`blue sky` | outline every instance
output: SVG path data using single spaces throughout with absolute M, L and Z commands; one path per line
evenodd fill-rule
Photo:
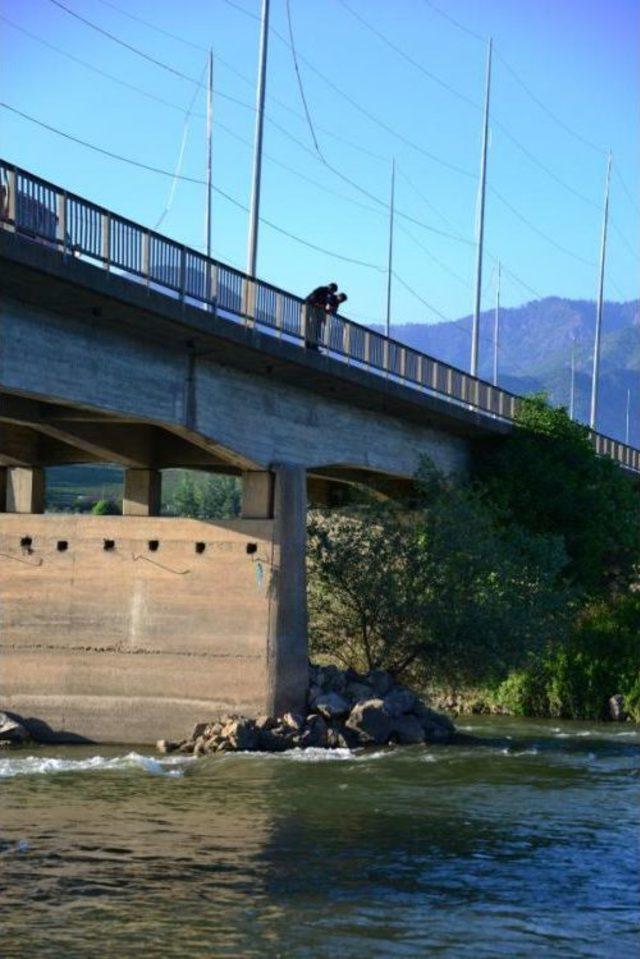
M 613 149 L 615 166 L 632 198 L 614 175 L 607 296 L 620 301 L 638 297 L 640 129 L 638 110 L 640 6 L 635 0 L 383 0 L 290 0 L 303 83 L 320 148 L 328 163 L 374 197 L 387 201 L 392 156 L 398 165 L 396 208 L 419 223 L 396 219 L 392 319 L 397 322 L 435 322 L 468 314 L 473 304 L 474 231 L 486 49 L 483 38 L 491 34 L 495 44 L 487 205 L 484 307 L 493 304 L 492 256 L 504 260 L 503 304 L 511 306 L 548 293 L 591 300 L 595 296 L 606 148 Z M 185 111 L 196 92 L 194 113 L 189 122 L 182 174 L 201 179 L 205 171 L 204 91 L 136 55 L 69 15 L 49 0 L 0 0 L 0 13 L 31 36 L 0 20 L 2 101 L 68 133 L 145 163 L 173 171 L 181 142 Z M 315 153 L 295 79 L 290 48 L 274 34 L 270 37 L 262 216 L 311 243 L 372 266 L 356 265 L 310 249 L 262 225 L 257 272 L 268 280 L 303 295 L 317 283 L 335 279 L 349 294 L 349 314 L 369 323 L 385 315 L 388 211 L 330 170 Z M 80 15 L 188 76 L 202 77 L 209 42 L 215 52 L 214 185 L 249 205 L 259 0 L 130 0 L 60 0 Z M 165 207 L 171 181 L 101 156 L 0 109 L 1 152 L 5 158 L 144 224 L 155 226 Z M 180 182 L 161 231 L 195 247 L 204 246 L 204 187 Z M 213 255 L 243 268 L 246 258 L 247 214 L 216 194 L 213 217 Z M 47 48 L 34 36 L 175 106 L 159 103 Z M 272 27 L 287 39 L 286 0 L 272 0 Z M 410 63 L 363 24 L 358 15 L 418 65 Z M 173 39 L 130 17 L 134 15 L 189 42 Z M 546 109 L 541 109 L 513 75 L 512 69 Z

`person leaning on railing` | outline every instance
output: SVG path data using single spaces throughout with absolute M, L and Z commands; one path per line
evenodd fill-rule
M 306 314 L 306 327 L 305 344 L 306 348 L 317 351 L 323 339 L 324 326 L 332 298 L 337 298 L 338 285 L 334 282 L 316 288 L 304 299 L 304 306 Z

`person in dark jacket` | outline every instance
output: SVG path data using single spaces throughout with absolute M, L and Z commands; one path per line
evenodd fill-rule
M 306 316 L 306 331 L 305 346 L 309 349 L 318 351 L 320 342 L 322 341 L 324 325 L 329 309 L 332 297 L 337 297 L 338 285 L 334 282 L 316 288 L 305 298 Z

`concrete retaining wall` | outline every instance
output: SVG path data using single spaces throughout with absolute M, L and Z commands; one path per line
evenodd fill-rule
M 274 564 L 278 564 L 277 522 L 273 520 L 197 521 L 191 519 L 0 514 L 0 610 L 1 666 L 0 707 L 43 721 L 56 738 L 78 735 L 100 742 L 146 743 L 161 737 L 183 737 L 195 722 L 229 710 L 256 716 L 273 702 L 273 683 L 269 678 L 269 642 L 278 614 L 278 590 Z

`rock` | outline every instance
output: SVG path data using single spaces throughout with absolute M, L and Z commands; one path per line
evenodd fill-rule
M 194 742 L 189 740 L 185 740 L 178 744 L 178 750 L 180 753 L 191 754 L 194 748 Z
M 157 740 L 156 747 L 159 752 L 166 753 L 171 753 L 177 751 L 179 747 L 179 743 L 173 741 L 161 739 L 163 740 Z
M 327 665 L 319 668 L 316 681 L 324 693 L 334 692 L 341 693 L 344 691 L 346 684 L 346 677 L 344 672 L 334 665 Z
M 416 716 L 410 714 L 396 718 L 392 720 L 391 738 L 400 745 L 407 745 L 425 742 L 425 731 L 421 722 Z
M 413 711 L 418 702 L 417 697 L 409 690 L 404 687 L 398 686 L 390 691 L 384 698 L 384 702 L 385 708 L 391 717 L 398 717 Z
M 342 727 L 339 728 L 333 725 L 327 726 L 327 733 L 326 744 L 327 748 L 334 749 L 340 747 L 340 739 L 342 731 Z
M 249 719 L 236 719 L 224 727 L 223 733 L 226 740 L 231 748 L 237 751 L 252 751 L 259 747 L 260 734 L 255 725 L 255 722 Z
M 268 752 L 281 752 L 286 750 L 291 747 L 292 742 L 289 736 L 283 735 L 275 729 L 263 729 L 258 732 L 258 749 Z
M 345 693 L 353 703 L 369 700 L 375 696 L 374 692 L 371 686 L 361 681 L 359 682 L 351 682 L 346 685 Z
M 302 732 L 305 722 L 304 717 L 299 714 L 288 712 L 282 718 L 282 722 L 288 727 L 297 732 Z
M 624 708 L 624 697 L 620 694 L 615 694 L 608 699 L 608 706 L 609 716 L 611 720 L 618 722 L 623 722 L 626 718 L 626 714 Z
M 207 752 L 208 742 L 204 735 L 200 735 L 195 741 L 193 745 L 193 754 L 195 757 L 203 755 Z
M 336 692 L 329 692 L 318 697 L 312 705 L 315 710 L 327 719 L 339 718 L 349 714 L 350 708 L 349 702 Z
M 374 698 L 354 706 L 345 725 L 349 729 L 356 731 L 364 743 L 384 744 L 388 741 L 391 731 L 391 719 L 385 708 L 383 700 L 378 698 Z
M 369 738 L 359 731 L 345 724 L 336 730 L 336 744 L 337 748 L 355 749 L 366 745 L 370 742 Z
M 206 735 L 209 730 L 209 723 L 202 722 L 200 723 L 196 723 L 191 734 L 190 739 L 195 741 L 201 736 Z
M 256 729 L 260 731 L 273 729 L 278 724 L 276 718 L 265 715 L 262 715 L 255 720 Z
M 8 713 L 0 712 L 0 742 L 15 745 L 19 745 L 29 738 L 29 732 L 17 719 L 12 718 Z
M 319 748 L 326 747 L 328 730 L 325 720 L 321 715 L 312 715 L 308 716 L 303 730 L 297 738 L 297 745 L 301 748 Z
M 375 669 L 370 671 L 367 678 L 369 682 L 379 697 L 384 698 L 390 692 L 394 685 L 394 681 L 387 671 L 380 669 Z
M 307 700 L 309 704 L 313 703 L 316 699 L 322 695 L 322 688 L 317 684 L 311 684 L 308 691 Z

